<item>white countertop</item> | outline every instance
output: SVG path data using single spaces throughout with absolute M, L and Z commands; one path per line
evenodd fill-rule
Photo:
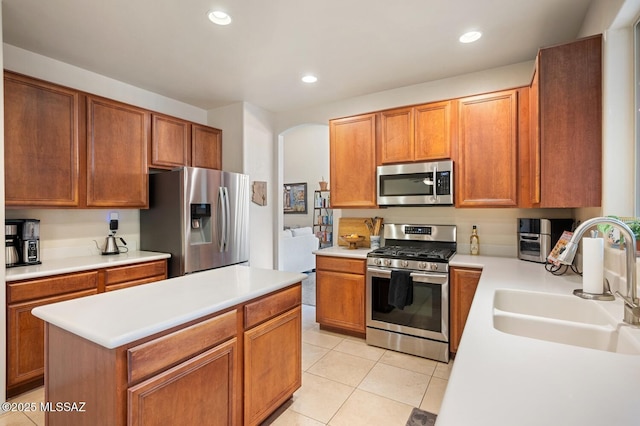
M 345 246 L 333 246 L 314 251 L 313 254 L 325 256 L 345 257 L 361 259 L 366 259 L 367 253 L 369 253 L 372 249 L 368 247 L 362 248 L 353 249 L 349 249 Z
M 306 278 L 305 274 L 277 271 L 236 265 L 187 275 L 157 282 L 38 307 L 32 310 L 33 315 L 57 326 L 109 349 L 120 346 L 170 328 L 264 295 L 300 281 Z
M 80 256 L 48 260 L 42 261 L 42 264 L 16 267 L 6 269 L 6 282 L 28 279 L 38 278 L 55 275 L 118 266 L 169 258 L 170 254 L 156 252 L 142 251 L 134 251 L 127 253 L 123 253 L 116 255 L 110 255 Z
M 640 425 L 640 356 L 620 354 L 572 346 L 512 335 L 493 329 L 493 298 L 495 290 L 501 288 L 521 289 L 571 295 L 573 290 L 582 287 L 581 276 L 574 275 L 555 276 L 545 270 L 543 265 L 511 258 L 457 255 L 449 261 L 451 266 L 482 267 L 483 271 L 466 324 L 437 421 L 437 426 L 514 426 L 560 425 L 565 426 Z M 622 321 L 623 309 L 621 299 L 611 302 L 595 302 L 602 304 Z

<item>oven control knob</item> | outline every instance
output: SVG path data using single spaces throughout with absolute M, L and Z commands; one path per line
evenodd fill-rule
M 418 268 L 421 269 L 427 269 L 428 264 L 426 263 L 428 262 L 419 262 L 418 264 Z
M 384 261 L 383 261 L 385 266 L 390 266 L 391 264 L 391 260 L 389 259 L 384 259 Z
M 379 266 L 381 263 L 381 259 L 377 258 L 376 257 L 373 261 L 374 264 Z
M 435 263 L 430 263 L 429 265 L 429 269 L 432 271 L 437 271 L 438 269 L 438 265 Z
M 405 268 L 409 266 L 409 262 L 407 260 L 403 260 L 402 262 L 401 260 L 401 266 Z

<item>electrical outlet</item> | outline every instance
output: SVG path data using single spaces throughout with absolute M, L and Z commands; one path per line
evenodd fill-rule
M 118 224 L 119 214 L 116 212 L 111 212 L 109 216 L 110 220 L 109 223 L 109 227 L 110 231 L 114 231 L 118 230 Z

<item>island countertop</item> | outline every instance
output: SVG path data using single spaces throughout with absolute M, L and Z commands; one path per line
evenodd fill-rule
M 111 292 L 94 295 L 38 307 L 32 310 L 33 315 L 63 329 L 109 349 L 114 348 L 236 305 L 281 289 L 305 279 L 306 275 L 298 273 L 286 272 L 237 265 L 192 274 Z
M 505 333 L 493 328 L 493 300 L 496 289 L 513 289 L 570 295 L 574 289 L 583 287 L 581 277 L 574 274 L 555 276 L 545 270 L 544 265 L 511 258 L 461 255 L 457 254 L 449 261 L 452 267 L 482 268 L 482 272 L 465 327 L 436 424 L 440 426 L 472 425 L 477 426 L 525 426 L 558 425 L 568 426 L 603 425 L 640 425 L 640 356 L 610 352 L 551 342 Z M 622 323 L 623 309 L 622 301 L 618 298 L 611 302 L 596 302 Z M 640 329 L 623 325 L 627 332 L 639 335 Z

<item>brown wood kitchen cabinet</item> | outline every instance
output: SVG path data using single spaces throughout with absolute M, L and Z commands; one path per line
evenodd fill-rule
M 332 194 L 332 208 L 361 208 L 377 206 L 376 195 L 376 114 L 365 114 L 357 116 L 331 120 L 329 121 L 330 133 L 330 182 Z
M 39 279 L 11 282 L 7 282 L 7 395 L 10 397 L 25 391 L 42 385 L 44 370 L 44 322 L 30 313 L 32 309 L 39 306 L 98 293 L 98 271 L 91 271 L 57 276 Z
M 320 326 L 362 336 L 366 333 L 365 314 L 365 287 L 366 261 L 359 259 L 325 256 L 316 256 L 316 320 Z
M 456 181 L 457 185 L 456 207 L 514 207 L 518 205 L 518 90 L 508 90 L 460 99 L 459 104 L 459 126 Z
M 532 202 L 539 203 L 539 207 L 596 207 L 601 205 L 602 179 L 602 35 L 597 35 L 566 44 L 541 49 L 538 54 L 532 89 L 533 111 L 538 113 L 533 122 L 532 149 L 534 156 L 532 174 L 539 187 L 535 187 L 531 193 Z
M 301 287 L 297 286 L 245 305 L 244 360 L 244 425 L 258 425 L 293 394 L 301 385 L 302 374 L 301 353 Z
M 301 386 L 301 283 L 286 288 L 172 328 L 112 349 L 103 347 L 52 325 L 48 323 L 47 374 L 50 378 L 46 396 L 53 401 L 86 401 L 86 412 L 80 413 L 58 411 L 45 413 L 47 424 L 52 426 L 90 424 L 129 425 L 156 424 L 256 425 L 270 415 Z
M 185 165 L 189 165 L 191 153 L 191 123 L 187 121 L 165 115 L 153 113 L 151 117 L 151 141 L 149 167 L 169 169 Z
M 241 370 L 237 340 L 237 311 L 233 310 L 130 348 L 126 350 L 128 363 L 127 424 L 133 426 L 149 424 L 199 424 L 230 425 L 239 424 L 238 399 L 240 394 L 239 379 Z M 120 424 L 114 416 L 109 424 Z M 122 349 L 109 351 L 117 355 Z M 57 422 L 63 419 L 58 417 Z
M 84 135 L 81 135 L 84 122 L 81 94 L 77 91 L 14 73 L 4 71 L 5 177 L 5 203 L 7 207 L 33 206 L 40 207 L 75 207 L 79 205 L 82 193 L 80 179 L 84 172 Z
M 161 280 L 167 278 L 167 260 L 154 261 L 71 274 L 57 275 L 39 279 L 7 282 L 7 395 L 12 396 L 42 385 L 44 370 L 44 322 L 30 314 L 34 307 L 99 293 Z
M 456 112 L 452 106 L 456 102 L 451 100 L 415 106 L 383 111 L 380 114 L 380 155 L 381 163 L 386 164 L 434 160 L 451 158 L 453 114 Z
M 191 166 L 222 170 L 222 130 L 197 124 L 191 124 Z
M 147 148 L 149 144 L 150 113 L 146 110 L 111 100 L 88 95 L 87 100 L 87 207 L 98 207 L 147 208 L 148 204 Z
M 481 269 L 452 267 L 450 269 L 450 292 L 451 296 L 450 300 L 451 308 L 450 316 L 451 322 L 450 327 L 451 331 L 450 340 L 450 352 L 456 353 L 458 348 L 471 306 L 477 287 L 482 271 Z
M 153 168 L 170 169 L 181 166 L 189 166 L 216 169 L 220 170 L 222 166 L 222 130 L 193 123 L 169 116 L 153 113 L 152 118 L 151 141 L 149 167 Z

